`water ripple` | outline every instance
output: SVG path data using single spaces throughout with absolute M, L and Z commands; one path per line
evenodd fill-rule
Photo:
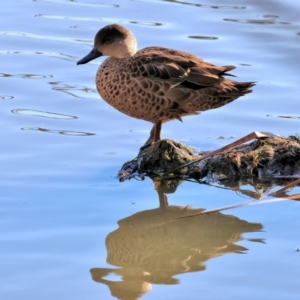
M 26 115 L 42 117 L 46 118 L 63 119 L 76 119 L 79 117 L 75 116 L 67 115 L 56 113 L 49 112 L 45 111 L 34 110 L 26 109 L 15 109 L 11 111 L 13 114 Z
M 285 116 L 281 115 L 275 116 L 271 115 L 267 115 L 267 117 L 271 117 L 282 118 L 287 119 L 300 120 L 300 116 Z
M 120 6 L 118 4 L 114 4 L 100 3 L 91 3 L 81 2 L 73 0 L 33 0 L 34 2 L 38 2 L 55 3 L 62 4 L 73 5 L 80 6 L 91 7 L 95 7 L 99 8 L 99 6 L 105 6 L 117 8 Z
M 174 0 L 163 0 L 161 1 L 168 2 L 169 2 L 181 4 L 194 6 L 199 7 L 209 8 L 216 9 L 245 9 L 248 7 L 244 6 L 239 6 L 221 5 L 212 5 L 202 4 L 190 2 Z
M 42 14 L 38 14 L 34 16 L 37 17 L 51 19 L 65 20 L 80 21 L 103 21 L 103 18 L 99 18 L 83 17 L 66 16 L 56 15 L 50 15 Z
M 9 100 L 14 99 L 14 96 L 10 96 L 0 95 L 0 100 Z
M 38 127 L 24 127 L 20 129 L 22 130 L 26 130 L 37 131 L 48 133 L 51 133 L 64 135 L 75 136 L 91 136 L 95 135 L 95 133 L 83 132 L 74 131 L 62 130 L 57 130 L 44 128 Z
M 46 56 L 53 57 L 69 61 L 77 61 L 77 58 L 73 56 L 62 53 L 56 52 L 49 52 L 31 51 L 14 51 L 4 50 L 0 50 L 0 54 L 13 54 L 32 55 L 44 55 Z
M 278 21 L 276 20 L 280 17 L 276 15 L 265 15 L 264 14 L 263 19 L 238 19 L 224 18 L 223 20 L 225 21 L 248 24 L 261 25 L 282 24 L 283 25 L 291 24 L 288 22 Z
M 129 21 L 130 24 L 140 25 L 151 26 L 161 26 L 164 24 L 159 22 L 143 21 Z
M 4 73 L 0 73 L 0 77 L 15 77 L 29 79 L 38 79 L 51 78 L 53 77 L 52 75 L 48 75 L 32 74 L 12 74 Z
M 210 40 L 216 40 L 219 38 L 217 37 L 203 36 L 191 35 L 193 36 L 188 36 L 188 38 L 195 39 Z
M 79 39 L 64 37 L 53 36 L 34 34 L 26 32 L 16 31 L 0 31 L 0 35 L 18 36 L 22 36 L 23 37 L 37 39 L 50 40 L 66 42 L 78 43 L 82 43 L 91 45 L 93 42 L 93 40 L 91 39 Z
M 82 17 L 69 16 L 55 15 L 54 15 L 38 14 L 34 17 L 53 19 L 63 20 L 82 21 L 86 21 L 90 22 L 93 21 L 97 21 L 95 22 L 101 21 L 109 23 L 115 23 L 116 21 L 115 19 L 105 18 Z M 162 26 L 163 24 L 164 23 L 152 21 L 144 21 L 138 20 L 136 21 L 118 20 L 118 22 L 122 23 L 138 25 L 151 26 Z M 70 26 L 73 28 L 77 28 L 77 26 Z
M 95 90 L 88 87 L 75 85 L 71 85 L 63 83 L 59 81 L 55 82 L 49 82 L 50 85 L 52 85 L 52 89 L 56 91 L 59 91 L 64 92 L 73 96 L 77 98 L 86 98 L 87 94 L 97 94 Z

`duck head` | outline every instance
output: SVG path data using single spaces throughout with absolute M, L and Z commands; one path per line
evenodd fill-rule
M 95 37 L 94 42 L 94 46 L 91 52 L 87 55 L 77 62 L 77 65 L 86 63 L 101 56 L 107 56 L 114 57 L 120 59 L 127 58 L 132 56 L 136 53 L 137 49 L 137 42 L 133 34 L 129 30 L 122 26 L 117 24 L 112 24 L 105 27 L 98 31 Z

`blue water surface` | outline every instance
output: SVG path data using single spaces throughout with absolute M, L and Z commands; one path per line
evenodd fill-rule
M 174 207 L 164 212 L 158 211 L 159 200 L 151 180 L 118 182 L 116 175 L 123 163 L 135 157 L 139 148 L 147 139 L 151 124 L 122 115 L 100 99 L 95 88 L 94 77 L 102 58 L 83 66 L 77 66 L 76 62 L 90 51 L 95 33 L 102 27 L 111 23 L 119 23 L 129 28 L 137 36 L 139 48 L 150 46 L 163 46 L 190 52 L 218 65 L 235 65 L 237 80 L 258 82 L 253 92 L 226 106 L 184 119 L 184 123 L 174 121 L 163 125 L 163 136 L 181 141 L 201 150 L 213 150 L 254 131 L 274 132 L 285 136 L 299 133 L 299 45 L 300 37 L 299 4 L 292 0 L 244 1 L 168 1 L 153 0 L 149 1 L 43 0 L 12 0 L 1 3 L 0 34 L 0 123 L 1 127 L 0 222 L 1 299 L 193 299 L 297 299 L 299 295 L 300 243 L 299 201 L 285 201 L 225 211 L 204 221 L 196 217 L 173 226 L 169 223 L 186 204 L 195 209 L 210 209 L 254 200 L 239 191 L 186 182 L 179 186 L 176 192 L 168 195 L 169 204 Z M 243 189 L 251 189 L 250 185 L 244 184 Z

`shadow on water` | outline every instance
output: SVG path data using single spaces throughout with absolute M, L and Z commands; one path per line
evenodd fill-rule
M 263 227 L 261 223 L 252 223 L 238 218 L 232 215 L 228 215 L 218 212 L 204 214 L 191 218 L 178 219 L 197 213 L 201 213 L 205 209 L 194 209 L 188 206 L 168 205 L 166 193 L 172 193 L 176 190 L 177 184 L 173 182 L 154 182 L 159 200 L 159 207 L 139 212 L 118 221 L 119 228 L 106 236 L 107 262 L 116 267 L 108 268 L 91 268 L 91 274 L 94 281 L 107 285 L 112 295 L 118 299 L 138 299 L 151 290 L 151 284 L 162 284 L 169 285 L 178 284 L 179 280 L 174 276 L 185 273 L 197 272 L 206 270 L 205 261 L 230 253 L 241 254 L 247 253 L 248 249 L 238 244 L 243 238 L 244 233 L 261 231 Z M 265 243 L 261 238 L 252 238 L 247 241 Z M 122 277 L 115 280 L 115 276 Z

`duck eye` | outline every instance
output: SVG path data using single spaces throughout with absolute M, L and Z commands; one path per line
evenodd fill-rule
M 112 37 L 110 36 L 108 36 L 104 38 L 104 42 L 111 42 L 112 41 Z

